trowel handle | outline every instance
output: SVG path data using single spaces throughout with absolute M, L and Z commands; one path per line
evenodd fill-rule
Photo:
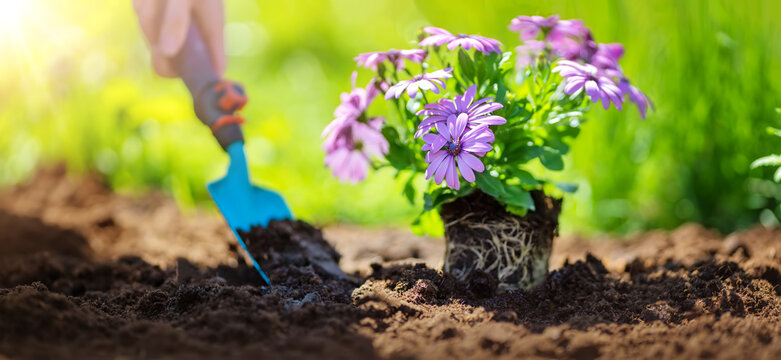
M 220 145 L 224 149 L 234 142 L 243 141 L 243 136 L 240 125 L 245 120 L 234 112 L 241 109 L 247 102 L 247 96 L 242 86 L 231 81 L 220 79 L 213 67 L 205 44 L 196 26 L 191 25 L 186 39 L 182 49 L 175 59 L 175 63 L 179 75 L 185 83 L 191 94 L 196 115 L 205 125 L 209 126 Z

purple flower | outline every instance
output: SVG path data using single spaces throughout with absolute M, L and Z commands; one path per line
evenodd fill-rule
M 372 157 L 382 158 L 389 150 L 388 142 L 383 136 L 378 127 L 384 120 L 380 118 L 375 118 L 366 123 L 353 121 L 340 128 L 340 133 L 330 133 L 336 138 L 331 149 L 326 149 L 325 164 L 332 169 L 333 175 L 343 181 L 357 182 L 365 179 Z
M 567 36 L 575 38 L 582 38 L 586 36 L 586 34 L 590 32 L 583 24 L 582 20 L 574 19 L 568 20 L 561 20 L 557 22 L 551 32 L 563 36 Z
M 647 110 L 649 107 L 653 108 L 653 104 L 650 100 L 645 94 L 635 87 L 631 85 L 627 79 L 623 78 L 619 82 L 618 86 L 624 94 L 628 96 L 630 101 L 634 102 L 637 106 L 642 118 L 645 119 Z
M 439 87 L 446 88 L 444 80 L 453 77 L 451 76 L 452 68 L 446 68 L 446 69 L 424 74 L 414 76 L 410 79 L 401 81 L 391 86 L 387 91 L 384 98 L 387 100 L 391 98 L 400 98 L 402 94 L 406 91 L 410 98 L 413 98 L 417 96 L 418 90 L 429 90 L 437 94 L 439 93 Z
M 538 58 L 540 54 L 544 52 L 546 45 L 545 41 L 531 40 L 527 40 L 520 46 L 516 47 L 517 67 L 524 68 L 531 65 L 535 65 Z
M 476 85 L 471 85 L 464 94 L 455 96 L 453 100 L 447 99 L 440 99 L 438 103 L 428 104 L 421 110 L 417 112 L 417 115 L 424 115 L 428 116 L 419 124 L 415 137 L 419 137 L 440 123 L 444 124 L 452 118 L 455 119 L 463 114 L 467 114 L 467 127 L 471 128 L 482 125 L 501 125 L 506 123 L 506 119 L 500 116 L 492 115 L 490 113 L 503 107 L 501 104 L 490 101 L 494 99 L 489 97 L 474 101 L 476 94 Z
M 583 25 L 582 21 L 578 20 L 560 20 L 546 38 L 550 45 L 553 53 L 558 57 L 569 60 L 584 59 L 588 59 L 597 51 L 596 44 L 590 30 Z
M 376 80 L 372 78 L 365 88 L 356 88 L 355 83 L 358 72 L 353 72 L 351 79 L 352 91 L 348 93 L 344 91 L 340 96 L 341 103 L 337 107 L 334 112 L 335 119 L 327 126 L 322 133 L 322 137 L 326 137 L 329 134 L 338 134 L 342 132 L 342 128 L 350 125 L 364 115 L 372 101 L 379 93 L 379 91 L 376 86 Z M 337 136 L 329 136 L 324 142 L 323 146 L 326 151 L 330 151 L 334 146 L 332 143 L 336 141 Z
M 349 118 L 356 119 L 364 113 L 365 113 L 374 98 L 379 94 L 379 90 L 377 88 L 375 79 L 370 80 L 370 81 L 365 88 L 356 88 L 355 83 L 357 75 L 357 72 L 353 72 L 351 79 L 351 84 L 353 89 L 350 93 L 344 92 L 340 95 L 340 99 L 341 103 L 337 107 L 334 112 L 335 118 Z
M 519 16 L 513 19 L 509 27 L 511 30 L 520 32 L 520 39 L 526 43 L 538 39 L 539 34 L 543 34 L 542 40 L 549 46 L 552 53 L 557 56 L 564 59 L 573 60 L 581 58 L 589 58 L 591 54 L 595 51 L 595 44 L 588 29 L 583 24 L 581 20 L 559 20 L 559 16 L 555 15 L 546 18 L 538 16 Z
M 421 63 L 426 55 L 426 50 L 421 49 L 399 50 L 392 49 L 384 52 L 376 52 L 362 53 L 353 59 L 360 65 L 373 70 L 377 70 L 377 65 L 385 61 L 392 62 L 398 71 L 404 68 L 404 59 L 407 59 L 416 63 Z
M 380 131 L 384 118 L 367 118 L 365 113 L 373 99 L 379 92 L 373 78 L 368 84 L 366 88 L 355 88 L 355 73 L 353 73 L 352 80 L 353 90 L 349 93 L 341 93 L 341 103 L 334 112 L 335 119 L 324 129 L 322 136 L 326 138 L 323 143 L 323 148 L 326 153 L 325 163 L 332 169 L 334 175 L 344 181 L 356 182 L 365 179 L 372 157 L 382 157 L 389 152 L 389 144 Z
M 607 77 L 598 73 L 598 69 L 592 65 L 588 64 L 580 64 L 573 61 L 565 60 L 560 60 L 552 72 L 559 72 L 566 82 L 564 92 L 569 95 L 578 93 L 584 89 L 592 102 L 602 101 L 604 108 L 608 110 L 611 100 L 617 109 L 621 110 L 623 101 L 623 94 L 613 81 Z
M 546 18 L 541 16 L 519 16 L 513 19 L 512 20 L 509 29 L 513 31 L 519 32 L 521 41 L 533 40 L 537 38 L 540 32 L 545 33 L 549 31 L 559 22 L 559 15 L 553 15 Z
M 601 70 L 620 70 L 618 63 L 619 59 L 624 55 L 624 46 L 618 43 L 612 43 L 610 44 L 598 44 L 596 51 L 589 61 L 589 63 Z
M 493 51 L 501 54 L 500 46 L 502 45 L 499 41 L 477 35 L 466 35 L 464 34 L 454 35 L 444 29 L 433 27 L 427 27 L 423 30 L 430 35 L 424 39 L 418 44 L 421 46 L 438 46 L 446 44 L 449 50 L 453 50 L 460 46 L 466 50 L 473 48 L 488 56 Z
M 470 182 L 475 182 L 474 172 L 483 172 L 485 167 L 475 154 L 479 152 L 483 154 L 493 149 L 488 140 L 493 140 L 493 135 L 486 125 L 481 125 L 472 129 L 467 129 L 468 114 L 462 114 L 457 117 L 453 116 L 445 123 L 437 123 L 438 134 L 425 134 L 423 139 L 430 150 L 426 157 L 429 166 L 426 171 L 426 180 L 433 176 L 436 183 L 440 185 L 445 178 L 448 187 L 458 190 L 460 186 L 457 169 L 463 178 Z

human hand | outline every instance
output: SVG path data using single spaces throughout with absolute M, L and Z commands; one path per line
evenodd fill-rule
M 218 76 L 222 76 L 226 66 L 223 32 L 224 24 L 224 10 L 222 0 L 133 0 L 133 6 L 138 18 L 140 26 L 148 42 L 152 56 L 153 67 L 159 75 L 167 77 L 177 77 L 179 72 L 175 65 L 174 58 L 180 51 L 184 43 L 191 24 L 197 27 L 206 45 L 212 65 Z

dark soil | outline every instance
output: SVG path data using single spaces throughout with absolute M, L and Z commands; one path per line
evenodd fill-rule
M 345 275 L 321 265 L 339 258 L 316 229 L 302 222 L 275 222 L 266 230 L 255 229 L 244 235 L 274 284 L 259 288 L 259 277 L 235 251 L 229 236 L 213 235 L 203 237 L 222 245 L 205 244 L 206 249 L 225 249 L 206 261 L 169 258 L 164 267 L 148 262 L 144 252 L 124 252 L 132 226 L 123 213 L 147 200 L 132 200 L 95 190 L 115 207 L 102 207 L 103 217 L 114 217 L 114 238 L 95 229 L 95 223 L 79 225 L 71 220 L 100 218 L 92 206 L 75 207 L 72 192 L 60 202 L 45 200 L 50 207 L 38 217 L 15 196 L 34 193 L 32 184 L 1 194 L 0 210 L 0 358 L 213 358 L 371 359 L 376 358 L 442 359 L 523 357 L 589 359 L 781 358 L 781 231 L 756 228 L 724 237 L 693 224 L 668 232 L 651 232 L 620 242 L 613 240 L 588 242 L 575 238 L 557 239 L 553 263 L 557 264 L 541 286 L 531 291 L 513 291 L 489 297 L 473 292 L 449 276 L 421 264 L 378 263 L 363 277 L 358 272 Z M 71 211 L 70 223 L 54 215 L 57 208 Z M 202 254 L 197 241 L 179 248 Z M 174 217 L 173 227 L 189 223 L 188 217 Z M 162 205 L 148 205 L 147 211 L 154 214 Z M 61 177 L 48 184 L 65 182 Z

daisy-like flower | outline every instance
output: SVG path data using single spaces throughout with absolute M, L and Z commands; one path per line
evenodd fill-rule
M 464 94 L 455 96 L 453 100 L 447 99 L 440 99 L 438 103 L 428 104 L 421 110 L 415 114 L 428 116 L 419 124 L 415 137 L 419 137 L 434 127 L 441 123 L 446 123 L 449 119 L 458 117 L 463 114 L 467 115 L 467 127 L 471 128 L 482 125 L 501 125 L 506 123 L 506 119 L 500 116 L 489 114 L 503 107 L 501 104 L 490 101 L 494 99 L 490 97 L 480 99 L 475 102 L 476 90 L 476 85 L 471 85 Z
M 392 85 L 387 91 L 385 95 L 385 99 L 388 100 L 392 98 L 400 98 L 402 94 L 406 91 L 409 97 L 412 98 L 416 97 L 419 90 L 429 90 L 437 94 L 439 93 L 439 87 L 445 89 L 445 79 L 452 78 L 452 68 L 447 68 L 442 70 L 438 70 L 433 72 L 414 76 L 408 80 L 404 80 Z
M 334 175 L 343 181 L 356 182 L 365 179 L 372 157 L 382 158 L 389 150 L 389 144 L 380 131 L 384 118 L 367 118 L 366 111 L 374 98 L 379 92 L 375 84 L 375 80 L 371 80 L 365 88 L 355 88 L 355 81 L 356 73 L 352 77 L 353 90 L 349 93 L 341 93 L 341 103 L 334 112 L 335 119 L 324 129 L 322 136 L 326 138 L 323 143 L 323 148 L 326 153 L 325 164 L 332 169 Z
M 365 179 L 373 157 L 381 158 L 389 152 L 389 144 L 375 124 L 381 124 L 384 120 L 377 118 L 369 123 L 351 122 L 346 126 L 341 128 L 339 133 L 332 134 L 337 139 L 333 142 L 335 146 L 326 153 L 325 164 L 332 169 L 334 176 L 345 182 L 349 181 L 354 183 Z
M 473 48 L 488 56 L 491 52 L 496 52 L 501 54 L 501 48 L 502 44 L 497 40 L 477 35 L 466 35 L 464 34 L 454 35 L 444 29 L 433 27 L 427 27 L 423 30 L 430 35 L 419 43 L 420 46 L 440 46 L 446 44 L 449 50 L 453 50 L 460 46 L 466 50 Z
M 608 110 L 611 100 L 617 109 L 621 110 L 623 101 L 623 93 L 611 79 L 599 73 L 595 66 L 588 64 L 580 64 L 573 61 L 565 60 L 560 60 L 552 72 L 559 72 L 566 82 L 564 92 L 569 95 L 578 93 L 584 89 L 586 93 L 590 98 L 593 103 L 601 101 L 604 108 Z
M 334 112 L 335 119 L 323 130 L 322 137 L 326 137 L 329 134 L 337 134 L 341 133 L 343 128 L 363 117 L 372 101 L 379 93 L 375 83 L 375 79 L 370 80 L 365 88 L 356 88 L 355 83 L 358 72 L 353 72 L 351 78 L 352 92 L 343 92 L 340 96 L 341 103 L 337 107 Z M 333 144 L 336 140 L 336 136 L 328 136 L 324 142 L 324 150 L 329 151 L 334 148 Z
M 398 71 L 404 68 L 404 59 L 406 59 L 416 63 L 421 63 L 426 55 L 426 50 L 420 49 L 400 50 L 392 49 L 384 52 L 376 52 L 362 53 L 353 59 L 359 64 L 357 65 L 366 67 L 376 71 L 379 64 L 385 61 L 392 62 Z
M 353 72 L 351 79 L 351 85 L 353 89 L 350 93 L 344 92 L 340 95 L 340 104 L 335 110 L 333 115 L 337 118 L 356 118 L 365 113 L 372 101 L 380 92 L 376 85 L 376 78 L 369 81 L 365 88 L 356 88 L 355 83 L 357 75 L 357 72 Z
M 519 16 L 513 19 L 512 19 L 509 30 L 519 32 L 521 41 L 524 41 L 536 39 L 541 32 L 545 33 L 551 30 L 559 21 L 559 15 L 553 15 L 546 18 L 541 16 Z
M 485 166 L 475 154 L 484 154 L 492 149 L 489 140 L 493 140 L 493 135 L 486 124 L 467 130 L 468 114 L 462 114 L 457 117 L 451 117 L 447 124 L 441 122 L 437 124 L 438 134 L 426 134 L 422 139 L 427 143 L 429 151 L 426 158 L 429 165 L 426 171 L 426 179 L 430 179 L 433 175 L 435 183 L 441 184 L 444 178 L 448 187 L 456 190 L 460 188 L 459 172 L 464 179 L 470 182 L 475 182 L 474 172 L 484 172 Z

